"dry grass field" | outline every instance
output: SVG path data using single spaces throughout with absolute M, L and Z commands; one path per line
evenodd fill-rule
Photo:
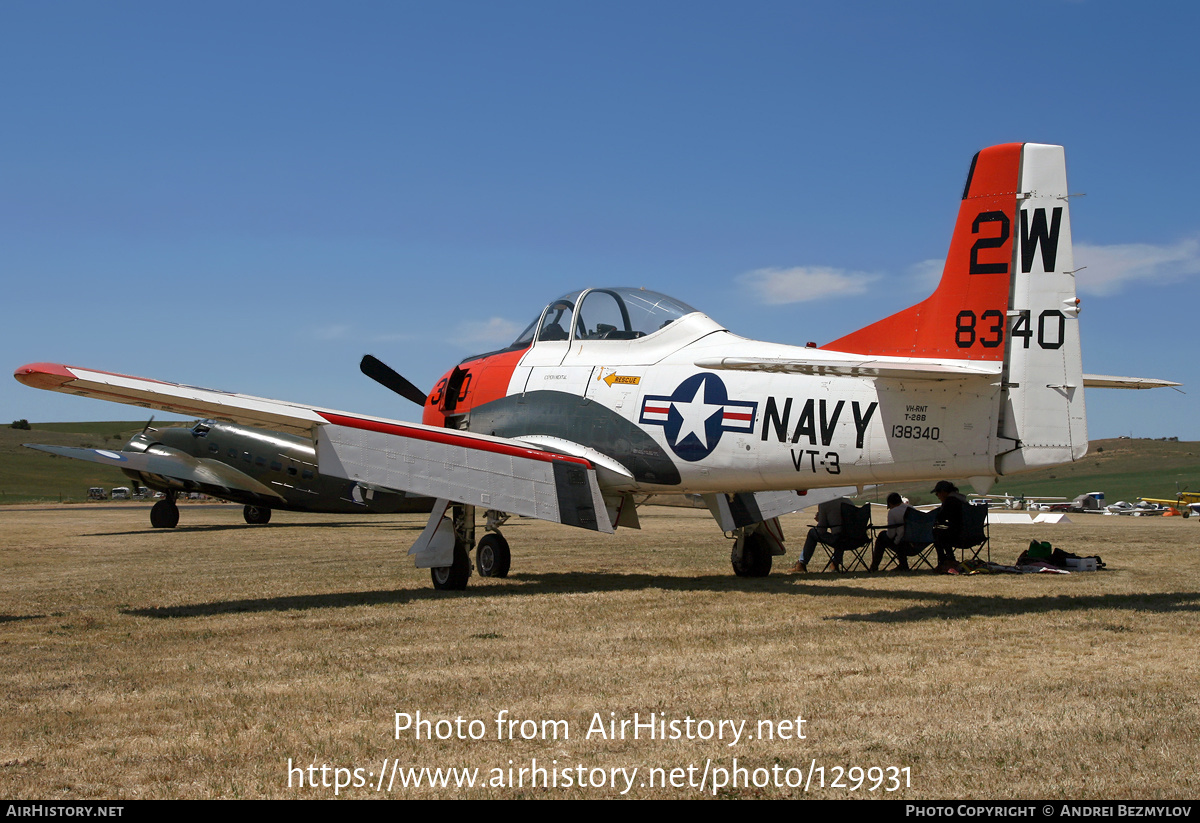
M 507 580 L 473 580 L 466 593 L 437 593 L 404 555 L 423 524 L 420 517 L 349 518 L 278 513 L 270 527 L 246 527 L 236 506 L 184 506 L 177 531 L 152 531 L 145 504 L 0 509 L 0 655 L 4 709 L 0 717 L 0 795 L 11 798 L 334 797 L 361 797 L 617 797 L 627 788 L 631 797 L 1180 798 L 1200 797 L 1199 523 L 1194 519 L 1080 517 L 1069 526 L 993 526 L 993 558 L 1010 563 L 1033 536 L 1080 554 L 1103 554 L 1109 571 L 1067 576 L 809 575 L 740 580 L 729 571 L 727 545 L 706 512 L 643 508 L 643 531 L 604 536 L 522 520 L 505 528 L 515 556 Z M 594 718 L 632 721 L 635 715 L 677 722 L 678 740 L 587 735 Z M 475 788 L 400 787 L 408 768 L 477 768 Z M 395 734 L 395 715 L 419 713 L 445 735 L 460 716 L 464 739 L 416 740 L 411 729 Z M 785 520 L 793 557 L 808 519 L 797 514 Z M 517 726 L 498 740 L 496 717 L 565 724 Z M 784 739 L 760 739 L 759 721 L 793 721 L 805 723 L 775 727 Z M 725 739 L 698 739 L 716 729 L 695 721 L 719 723 Z

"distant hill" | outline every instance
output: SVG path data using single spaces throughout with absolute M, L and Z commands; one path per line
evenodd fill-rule
M 118 469 L 57 456 L 25 448 L 22 443 L 32 443 L 120 450 L 133 435 L 141 431 L 147 420 L 135 421 L 31 424 L 31 430 L 14 429 L 7 425 L 0 426 L 0 503 L 43 501 L 85 501 L 88 487 L 97 486 L 107 489 L 118 486 L 130 486 L 130 480 Z
M 1142 497 L 1173 497 L 1177 487 L 1200 491 L 1200 443 L 1137 439 L 1092 440 L 1088 455 L 1079 463 L 1002 479 L 991 491 L 1029 496 L 1058 496 L 1072 499 L 1083 492 L 1104 491 L 1108 503 Z M 17 430 L 5 425 L 0 428 L 0 503 L 37 501 L 82 501 L 90 486 L 111 487 L 129 485 L 129 480 L 119 470 L 22 448 L 21 443 L 29 443 L 119 449 L 147 424 L 143 421 L 32 424 L 32 430 Z M 864 497 L 881 501 L 889 491 L 898 490 L 917 504 L 937 502 L 931 492 L 932 482 L 917 484 L 889 484 Z M 966 483 L 963 492 L 973 491 Z
M 1175 497 L 1177 482 L 1180 489 L 1200 490 L 1200 442 L 1121 438 L 1091 441 L 1086 458 L 1073 464 L 1003 478 L 991 489 L 992 493 L 1030 496 L 1055 496 L 1073 499 L 1080 494 L 1095 491 L 1105 492 L 1106 504 L 1122 500 L 1133 502 L 1139 497 Z M 876 493 L 865 495 L 870 499 L 883 499 L 889 491 L 898 490 L 915 504 L 936 503 L 936 498 L 930 493 L 933 484 L 887 484 Z M 969 484 L 962 484 L 963 493 L 974 491 Z

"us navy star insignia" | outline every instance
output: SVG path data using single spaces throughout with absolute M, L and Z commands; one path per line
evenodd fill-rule
M 700 373 L 685 379 L 670 396 L 647 395 L 643 400 L 639 422 L 643 424 L 662 425 L 668 445 L 677 456 L 690 462 L 701 460 L 713 452 L 718 445 L 725 431 L 748 433 L 753 432 L 757 402 L 730 400 L 724 383 L 719 376 L 709 373 Z

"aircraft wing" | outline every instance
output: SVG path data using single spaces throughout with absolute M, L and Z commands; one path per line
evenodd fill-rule
M 990 362 L 971 362 L 947 363 L 916 359 L 857 358 L 843 360 L 730 357 L 700 359 L 694 363 L 697 367 L 709 369 L 816 375 L 830 375 L 859 377 L 900 378 L 912 380 L 947 380 L 974 377 L 1000 377 L 1002 364 Z
M 49 363 L 36 363 L 20 367 L 13 375 L 17 380 L 32 387 L 206 418 L 311 436 L 315 428 L 324 422 L 316 412 L 301 405 L 82 368 Z
M 277 499 L 282 502 L 287 502 L 278 492 L 229 466 L 219 461 L 205 458 L 196 458 L 186 455 L 166 455 L 142 452 L 66 447 L 32 444 L 22 444 L 27 447 L 61 456 L 174 479 L 193 482 L 230 491 L 242 491 Z
M 595 467 L 587 458 L 555 453 L 514 440 L 317 408 L 298 404 L 58 364 L 37 363 L 19 367 L 13 377 L 29 386 L 190 415 L 296 433 L 311 437 L 317 445 L 319 470 L 327 474 L 390 489 L 611 533 L 613 528 L 605 507 Z
M 1084 387 L 1131 389 L 1147 389 L 1163 387 L 1172 387 L 1182 385 L 1179 383 L 1160 379 L 1084 374 Z

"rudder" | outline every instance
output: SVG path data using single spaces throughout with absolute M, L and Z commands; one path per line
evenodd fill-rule
M 997 456 L 997 474 L 1001 475 L 1081 460 L 1088 447 L 1078 313 L 1064 152 L 1062 146 L 1025 144 L 1022 154 L 1013 268 L 1013 283 L 1008 314 L 1009 344 L 1006 348 L 999 435 L 1012 449 Z

